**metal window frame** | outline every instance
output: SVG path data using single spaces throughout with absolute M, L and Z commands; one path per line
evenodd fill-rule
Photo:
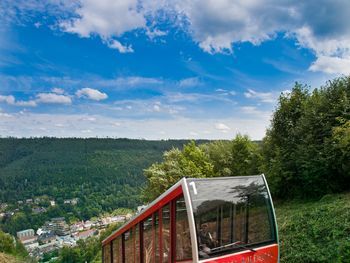
M 193 209 L 190 195 L 186 178 L 181 179 L 182 190 L 183 188 L 183 194 L 186 206 L 187 213 L 189 224 L 190 235 L 191 239 L 192 253 L 192 262 L 194 263 L 198 263 L 199 261 L 198 254 L 197 237 L 195 223 Z

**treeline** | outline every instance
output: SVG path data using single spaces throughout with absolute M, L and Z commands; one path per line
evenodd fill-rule
M 143 172 L 148 180 L 147 186 L 143 191 L 143 199 L 149 201 L 155 198 L 184 176 L 193 177 L 240 176 L 264 173 L 267 177 L 273 195 L 282 198 L 312 198 L 321 196 L 327 193 L 333 193 L 350 189 L 350 77 L 342 77 L 329 82 L 323 87 L 311 91 L 309 87 L 296 83 L 291 92 L 281 94 L 269 128 L 262 143 L 253 142 L 246 136 L 238 135 L 231 141 L 218 141 L 197 145 L 193 142 L 186 145 L 183 150 L 173 149 L 164 153 L 162 162 L 154 164 Z

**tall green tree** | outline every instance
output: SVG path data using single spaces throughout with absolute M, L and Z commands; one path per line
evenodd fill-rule
M 144 170 L 144 174 L 147 179 L 147 185 L 142 194 L 145 201 L 149 201 L 153 200 L 182 178 L 184 177 L 201 178 L 224 176 L 229 176 L 250 175 L 258 173 L 261 161 L 260 151 L 258 145 L 250 140 L 247 136 L 238 135 L 231 141 L 217 141 L 210 143 L 203 144 L 198 146 L 193 141 L 184 146 L 182 151 L 176 148 L 164 153 L 163 162 L 154 164 L 149 168 Z
M 345 159 L 340 158 L 341 154 L 341 145 L 345 146 L 342 137 L 346 134 L 347 126 L 343 127 L 341 131 L 336 128 L 342 125 L 338 118 L 343 118 L 345 122 L 350 119 L 350 77 L 342 77 L 329 82 L 323 87 L 310 92 L 308 87 L 296 84 L 291 93 L 281 95 L 269 129 L 263 141 L 263 164 L 262 169 L 266 171 L 272 188 L 273 193 L 281 197 L 302 197 L 319 196 L 325 193 L 347 189 L 349 184 L 344 184 L 347 180 L 348 176 L 346 171 L 338 168 L 344 166 Z
M 202 147 L 208 152 L 209 158 L 214 166 L 215 173 L 219 176 L 242 176 L 249 175 L 258 174 L 262 159 L 259 145 L 256 143 L 251 141 L 247 135 L 242 135 L 238 134 L 233 140 L 229 141 L 217 141 L 203 145 Z
M 144 174 L 148 180 L 145 188 L 143 189 L 142 194 L 144 200 L 149 201 L 153 200 L 182 178 L 185 177 L 193 177 L 197 178 L 204 177 L 211 177 L 215 175 L 213 164 L 210 162 L 209 157 L 202 148 L 197 146 L 194 141 L 192 141 L 184 146 L 182 151 L 176 148 L 173 149 L 164 153 L 163 158 L 163 162 L 154 164 L 150 167 L 144 170 Z

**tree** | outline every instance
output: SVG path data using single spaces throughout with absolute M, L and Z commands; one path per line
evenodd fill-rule
M 262 169 L 266 171 L 270 185 L 274 194 L 281 197 L 313 197 L 320 196 L 326 193 L 347 189 L 349 184 L 345 184 L 347 175 L 346 171 L 339 168 L 344 166 L 348 156 L 343 154 L 346 147 L 346 138 L 344 144 L 344 136 L 346 137 L 348 127 L 336 128 L 340 125 L 339 118 L 344 119 L 345 124 L 350 118 L 350 77 L 342 77 L 329 82 L 323 87 L 313 90 L 311 94 L 307 87 L 297 83 L 290 94 L 281 94 L 278 106 L 273 116 L 271 124 L 263 141 L 263 164 Z
M 251 175 L 259 173 L 259 169 L 261 164 L 261 156 L 260 149 L 257 143 L 252 142 L 247 135 L 242 135 L 238 134 L 233 140 L 229 141 L 216 141 L 202 146 L 208 154 L 210 160 L 214 166 L 214 170 L 217 176 L 238 176 Z
M 184 146 L 182 151 L 176 148 L 173 149 L 164 153 L 163 158 L 163 162 L 154 164 L 150 167 L 144 170 L 144 174 L 148 181 L 146 186 L 142 192 L 142 196 L 145 201 L 149 201 L 153 200 L 182 178 L 185 177 L 192 177 L 196 178 L 205 177 L 211 177 L 215 175 L 213 164 L 210 162 L 209 157 L 202 148 L 197 146 L 194 141 L 193 141 Z
M 231 141 L 218 141 L 197 146 L 193 141 L 184 146 L 182 151 L 175 148 L 164 153 L 163 158 L 163 162 L 154 164 L 149 168 L 144 170 L 144 174 L 148 180 L 147 185 L 142 194 L 145 201 L 149 201 L 153 200 L 182 178 L 184 177 L 199 178 L 204 178 L 222 176 L 233 176 L 258 174 L 261 158 L 258 145 L 250 140 L 247 136 L 238 135 Z

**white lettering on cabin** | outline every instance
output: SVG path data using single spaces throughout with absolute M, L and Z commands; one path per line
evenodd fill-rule
M 192 186 L 193 191 L 194 195 L 197 195 L 197 191 L 196 187 L 195 182 L 190 182 L 189 185 Z
M 222 262 L 223 263 L 254 263 L 267 262 L 271 262 L 270 260 L 274 258 L 273 254 L 270 252 L 263 252 L 265 253 L 261 253 L 249 256 L 244 256 L 238 261 L 233 259 L 233 260 Z

